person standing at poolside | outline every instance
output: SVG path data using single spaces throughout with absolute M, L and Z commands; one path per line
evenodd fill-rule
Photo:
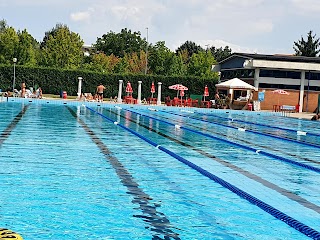
M 26 94 L 26 85 L 23 81 L 23 83 L 21 83 L 21 97 L 24 98 Z
M 97 86 L 96 94 L 97 92 L 98 97 L 98 101 L 101 101 L 102 103 L 103 99 L 103 95 L 104 89 L 106 89 L 104 85 L 103 86 L 101 82 L 99 86 Z

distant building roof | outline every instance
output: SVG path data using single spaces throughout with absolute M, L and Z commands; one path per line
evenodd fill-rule
M 218 63 L 220 64 L 225 62 L 235 57 L 241 57 L 249 59 L 265 60 L 274 61 L 278 61 L 295 62 L 314 63 L 320 63 L 320 57 L 310 57 L 300 56 L 281 54 L 269 55 L 263 54 L 259 54 L 241 53 L 234 53 L 225 59 Z

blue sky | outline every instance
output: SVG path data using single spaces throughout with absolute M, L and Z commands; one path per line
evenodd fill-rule
M 205 47 L 206 45 L 219 47 L 229 45 L 234 52 L 241 52 L 273 54 L 294 54 L 293 42 L 307 36 L 308 31 L 312 30 L 320 38 L 320 7 L 319 0 L 0 0 L 0 18 L 6 20 L 8 25 L 13 27 L 17 30 L 27 29 L 29 33 L 39 41 L 43 39 L 44 33 L 52 28 L 58 23 L 66 24 L 72 31 L 78 33 L 87 45 L 95 43 L 97 38 L 110 31 L 119 32 L 123 28 L 141 32 L 142 37 L 146 37 L 148 28 L 149 42 L 165 41 L 168 48 L 174 50 L 187 40 L 193 41 Z

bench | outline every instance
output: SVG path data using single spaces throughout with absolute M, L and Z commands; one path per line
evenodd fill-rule
M 296 110 L 296 106 L 287 105 L 283 105 L 281 106 L 280 107 L 280 111 L 295 112 L 296 112 L 297 108 Z

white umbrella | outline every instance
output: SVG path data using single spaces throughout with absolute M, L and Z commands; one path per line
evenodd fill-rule
M 217 84 L 216 85 L 217 88 L 222 88 L 235 89 L 239 89 L 254 90 L 255 88 L 255 87 L 243 81 L 238 78 L 233 78 L 233 79 Z

